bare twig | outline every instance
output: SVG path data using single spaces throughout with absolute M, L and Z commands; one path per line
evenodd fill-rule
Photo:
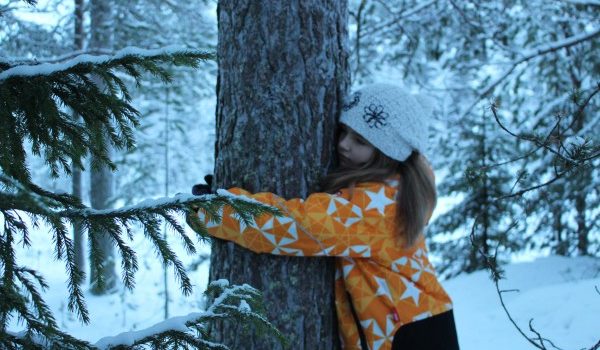
M 529 328 L 532 333 L 536 334 L 538 340 L 544 349 L 546 348 L 544 344 L 544 342 L 547 342 L 555 349 L 561 350 L 562 349 L 554 345 L 554 343 L 550 340 L 541 336 L 541 335 L 533 326 L 533 319 L 530 319 L 529 322 Z
M 449 1 L 452 6 L 459 14 L 467 24 L 474 28 L 481 29 L 482 27 L 481 23 L 473 23 L 473 22 L 464 12 L 453 0 L 449 0 Z
M 533 319 L 529 320 L 529 327 L 530 331 L 537 335 L 534 339 L 527 335 L 516 322 L 512 316 L 503 298 L 503 294 L 509 292 L 519 292 L 515 289 L 504 290 L 500 288 L 499 281 L 503 279 L 502 272 L 498 267 L 497 259 L 496 255 L 499 245 L 496 247 L 494 256 L 491 256 L 484 251 L 476 242 L 475 237 L 477 224 L 482 214 L 478 214 L 475 218 L 471 228 L 470 237 L 471 243 L 477 250 L 479 254 L 483 257 L 486 268 L 491 274 L 501 306 L 509 320 L 520 334 L 531 344 L 537 349 L 548 350 L 544 342 L 548 343 L 555 349 L 562 349 L 558 347 L 549 339 L 542 337 L 540 333 L 534 328 L 532 323 Z M 588 350 L 596 350 L 600 349 L 600 341 L 599 341 Z M 516 226 L 513 224 L 505 231 L 507 232 Z M 596 292 L 600 295 L 600 289 L 595 285 Z M 504 199 L 503 197 L 492 200 L 495 202 Z
M 576 118 L 573 118 L 573 120 L 567 129 L 571 129 L 571 128 L 577 120 L 578 116 L 579 118 L 583 113 L 585 109 L 589 104 L 594 96 L 599 92 L 600 92 L 600 82 L 599 80 L 596 87 L 584 101 L 580 104 L 578 104 L 578 108 L 574 115 L 576 116 Z
M 514 193 L 504 195 L 497 198 L 497 199 L 501 200 L 511 198 L 522 196 L 524 194 L 528 192 L 536 190 L 549 185 L 555 182 L 561 178 L 567 173 L 570 171 L 565 171 L 561 173 L 560 173 L 554 177 L 552 179 L 540 184 L 526 188 Z
M 505 290 L 501 290 L 498 292 L 502 293 L 515 292 L 520 292 L 520 290 L 518 289 L 509 289 Z
M 475 243 L 475 232 L 477 223 L 481 215 L 480 213 L 475 219 L 472 226 L 470 236 L 471 244 L 474 246 L 484 259 L 485 266 L 492 274 L 493 278 L 492 278 L 502 307 L 509 320 L 521 335 L 530 343 L 535 347 L 539 349 L 546 350 L 544 346 L 539 344 L 533 339 L 526 335 L 513 318 L 506 305 L 503 296 L 503 292 L 500 288 L 499 283 L 502 274 L 497 267 L 497 263 L 496 256 L 492 257 L 485 253 L 480 246 Z
M 493 102 L 490 108 L 497 124 L 506 132 L 510 135 L 520 140 L 527 141 L 533 143 L 537 146 L 541 147 L 547 150 L 556 155 L 563 160 L 568 163 L 575 163 L 576 161 L 572 159 L 566 157 L 558 151 L 551 147 L 550 147 L 548 142 L 549 138 L 548 136 L 545 138 L 545 142 L 541 142 L 538 138 L 531 136 L 517 134 L 508 129 L 500 120 L 497 113 L 497 106 Z M 561 118 L 559 118 L 548 135 L 552 134 L 553 131 L 557 128 L 561 121 Z

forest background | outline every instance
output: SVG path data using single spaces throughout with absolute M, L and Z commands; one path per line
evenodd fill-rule
M 432 136 L 436 141 L 429 156 L 439 177 L 440 207 L 429 229 L 430 245 L 438 271 L 446 279 L 485 269 L 485 254 L 496 256 L 502 264 L 547 256 L 596 257 L 600 256 L 598 137 L 600 130 L 600 106 L 599 4 L 595 1 L 532 1 L 349 1 L 349 47 L 353 89 L 369 82 L 401 82 L 410 89 L 427 93 L 438 102 Z M 147 199 L 189 192 L 191 186 L 213 170 L 216 62 L 206 60 L 199 68 L 169 67 L 174 81 L 168 85 L 147 75 L 132 93 L 132 102 L 141 114 L 141 126 L 135 130 L 136 148 L 125 152 L 115 150 L 111 157 L 119 170 L 110 175 L 114 192 L 105 200 L 108 207 L 120 207 Z M 157 48 L 174 45 L 214 51 L 216 40 L 215 2 L 110 1 L 106 25 L 112 52 L 126 47 Z M 90 13 L 84 11 L 81 49 L 76 46 L 76 2 L 46 1 L 32 7 L 23 2 L 5 1 L 0 6 L 3 26 L 0 30 L 1 57 L 7 62 L 40 60 L 59 61 L 77 51 L 93 51 Z M 182 298 L 170 273 L 156 274 L 162 268 L 151 247 L 142 241 L 133 246 L 143 259 L 137 278 L 138 292 L 130 292 L 115 282 L 108 296 L 90 296 L 92 306 L 97 298 L 113 304 L 90 309 L 93 317 L 119 318 L 122 331 L 148 326 L 148 314 L 140 314 L 140 297 L 157 306 L 152 317 L 155 321 L 204 305 L 200 294 L 206 282 L 206 253 L 183 258 L 197 286 L 191 296 Z M 47 263 L 54 254 L 41 229 L 33 247 L 18 253 L 50 278 L 52 295 L 61 295 L 54 287 L 64 284 L 64 267 Z M 32 178 L 45 189 L 55 192 L 71 192 L 72 180 L 70 176 L 52 177 L 42 158 L 29 157 Z M 66 330 L 75 328 L 79 321 L 66 310 L 64 304 L 52 304 Z M 80 194 L 84 203 L 92 203 L 91 175 L 83 172 Z M 584 278 L 598 278 L 597 260 L 584 259 L 581 266 Z

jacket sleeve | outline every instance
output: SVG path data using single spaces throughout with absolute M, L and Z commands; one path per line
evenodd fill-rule
M 383 185 L 370 188 L 355 188 L 351 197 L 346 189 L 338 195 L 323 193 L 312 194 L 306 200 L 298 199 L 285 200 L 271 193 L 263 193 L 251 194 L 243 189 L 235 188 L 228 191 L 233 194 L 245 196 L 280 209 L 284 216 L 276 217 L 266 214 L 255 219 L 253 223 L 247 226 L 235 218 L 230 207 L 223 207 L 221 223 L 210 222 L 201 210 L 200 218 L 207 226 L 209 234 L 215 237 L 228 240 L 258 253 L 298 256 L 343 256 L 369 258 L 390 244 L 391 233 L 395 232 L 395 190 L 391 187 Z

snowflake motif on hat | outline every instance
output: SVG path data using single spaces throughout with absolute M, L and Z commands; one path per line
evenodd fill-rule
M 361 93 L 360 92 L 356 92 L 353 94 L 352 101 L 347 102 L 342 106 L 343 111 L 347 111 L 351 109 L 356 106 L 359 102 L 360 101 Z
M 363 116 L 364 121 L 368 124 L 370 128 L 379 128 L 388 125 L 386 121 L 390 114 L 384 111 L 383 106 L 379 105 L 371 104 L 364 108 L 365 113 Z

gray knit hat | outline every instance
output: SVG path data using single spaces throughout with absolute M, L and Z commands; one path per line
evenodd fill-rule
M 411 94 L 397 86 L 386 84 L 373 84 L 364 87 L 350 95 L 344 106 L 340 121 L 355 131 L 386 155 L 396 160 L 405 161 L 415 149 L 421 153 L 426 153 L 428 145 L 428 132 L 429 122 L 432 111 L 432 103 L 430 99 L 424 96 Z

